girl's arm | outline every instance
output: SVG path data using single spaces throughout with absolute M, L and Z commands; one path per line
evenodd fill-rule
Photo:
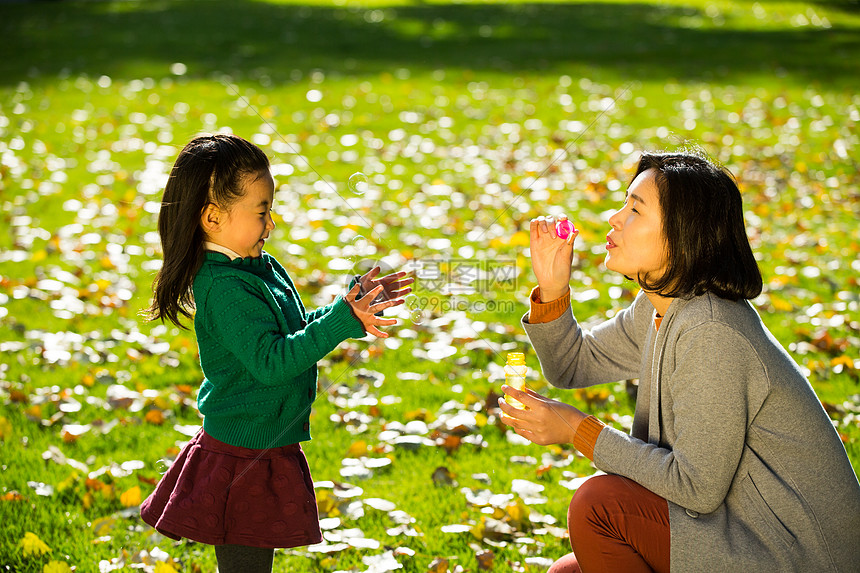
M 337 300 L 333 301 L 333 302 L 318 308 L 308 311 L 306 321 L 310 323 L 315 321 L 327 314 L 333 309 L 335 304 Z
M 344 299 L 340 296 L 330 305 L 327 312 L 295 333 L 285 335 L 272 306 L 275 300 L 269 301 L 263 293 L 242 280 L 223 278 L 214 293 L 211 289 L 207 294 L 207 298 L 218 304 L 199 304 L 197 321 L 204 320 L 198 327 L 204 330 L 239 361 L 255 377 L 264 384 L 280 384 L 315 366 L 317 362 L 347 338 L 362 338 L 365 334 L 364 326 L 355 317 Z M 204 309 L 201 317 L 200 306 Z

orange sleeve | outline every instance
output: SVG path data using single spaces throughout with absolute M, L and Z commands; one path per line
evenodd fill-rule
M 531 324 L 536 324 L 550 322 L 560 317 L 570 306 L 570 291 L 558 299 L 545 303 L 540 298 L 540 291 L 539 287 L 535 287 L 532 291 L 530 297 L 530 310 L 527 322 Z
M 589 459 L 593 461 L 594 453 L 594 449 L 597 439 L 605 424 L 593 416 L 589 416 L 580 423 L 574 438 L 573 446 Z

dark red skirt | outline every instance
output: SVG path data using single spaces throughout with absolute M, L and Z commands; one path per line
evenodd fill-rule
M 177 540 L 183 537 L 210 545 L 233 544 L 269 548 L 286 548 L 316 544 L 322 540 L 311 474 L 303 452 L 298 444 L 263 450 L 232 446 L 214 439 L 201 429 L 183 449 L 150 496 L 140 505 L 143 520 L 165 536 Z

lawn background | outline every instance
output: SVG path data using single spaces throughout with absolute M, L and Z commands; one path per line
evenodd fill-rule
M 419 273 L 417 300 L 402 311 L 395 341 L 347 341 L 321 363 L 320 391 L 312 417 L 314 440 L 304 445 L 316 480 L 354 483 L 360 490 L 320 488 L 331 544 L 348 538 L 351 547 L 333 553 L 278 551 L 275 570 L 384 570 L 394 559 L 407 570 L 536 570 L 567 551 L 567 541 L 540 516 L 551 515 L 562 529 L 573 479 L 595 471 L 571 450 L 519 444 L 496 424 L 492 403 L 506 351 L 524 350 L 534 374 L 530 385 L 625 428 L 632 413 L 632 385 L 625 382 L 576 394 L 547 389 L 519 324 L 533 280 L 526 254 L 529 218 L 567 212 L 582 230 L 573 280 L 576 316 L 594 322 L 628 304 L 636 289 L 601 266 L 608 214 L 619 205 L 639 151 L 698 146 L 735 172 L 744 193 L 747 224 L 767 285 L 757 303 L 765 323 L 805 369 L 841 434 L 856 471 L 860 464 L 858 374 L 860 199 L 858 168 L 860 13 L 857 2 L 548 2 L 544 3 L 328 2 L 80 2 L 0 3 L 0 229 L 0 438 L 2 442 L 0 565 L 11 571 L 128 569 L 214 571 L 212 548 L 161 538 L 136 518 L 136 508 L 186 435 L 199 422 L 193 399 L 200 380 L 193 334 L 142 320 L 159 254 L 155 225 L 163 180 L 182 144 L 201 131 L 229 130 L 260 143 L 272 159 L 277 181 L 277 228 L 266 248 L 286 265 L 309 308 L 328 303 L 362 261 L 380 258 L 391 267 L 407 264 Z M 369 191 L 357 195 L 346 183 L 355 171 L 368 174 Z M 413 450 L 395 438 L 411 430 L 429 441 Z M 503 494 L 518 490 L 516 498 L 467 497 L 461 487 Z M 349 476 L 369 460 L 378 460 L 371 477 Z M 538 493 L 513 480 L 527 480 L 546 489 Z M 51 549 L 42 556 L 29 531 Z

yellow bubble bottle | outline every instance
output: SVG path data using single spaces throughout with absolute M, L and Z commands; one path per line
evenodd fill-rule
M 504 368 L 506 384 L 521 391 L 525 391 L 525 379 L 528 369 L 525 363 L 525 358 L 524 353 L 508 353 L 506 364 Z M 527 409 L 520 401 L 506 395 L 505 398 L 506 402 L 512 406 L 519 409 Z

